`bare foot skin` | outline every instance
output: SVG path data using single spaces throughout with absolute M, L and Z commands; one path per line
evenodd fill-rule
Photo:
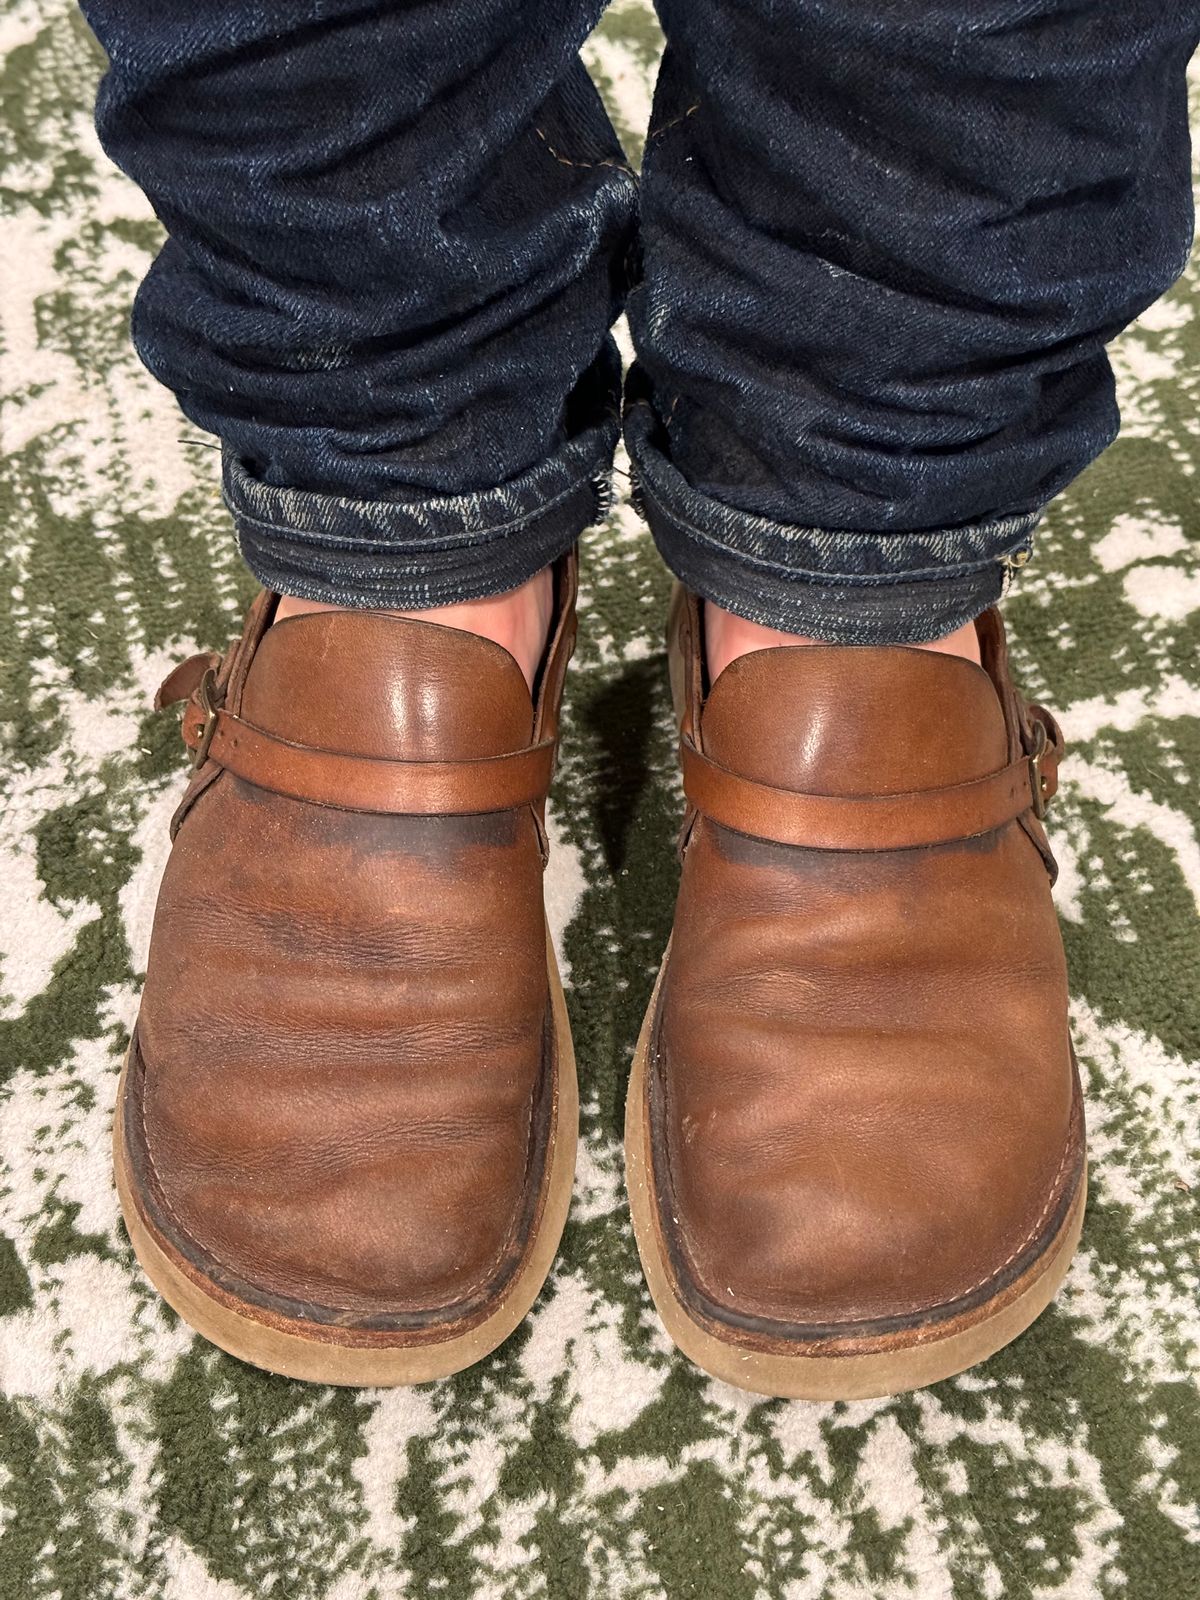
M 502 594 L 424 610 L 385 610 L 385 614 L 454 628 L 490 639 L 508 651 L 517 661 L 531 689 L 546 646 L 553 605 L 552 573 L 547 567 L 519 587 Z M 335 605 L 284 595 L 279 602 L 274 621 L 308 613 L 346 609 Z
M 738 657 L 753 651 L 784 646 L 820 644 L 824 641 L 804 636 L 790 634 L 749 621 L 707 601 L 704 605 L 705 641 L 709 680 L 714 682 L 725 667 Z M 970 622 L 948 635 L 912 647 L 960 656 L 979 665 L 980 661 L 978 635 L 974 622 Z

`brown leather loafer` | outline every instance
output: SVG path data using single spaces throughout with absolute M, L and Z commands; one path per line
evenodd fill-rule
M 705 697 L 699 605 L 678 593 L 672 617 L 671 660 L 688 805 L 675 927 L 636 1055 L 627 1111 L 627 1168 L 636 1234 L 650 1289 L 668 1331 L 686 1354 L 712 1374 L 757 1393 L 827 1399 L 883 1395 L 941 1380 L 985 1358 L 1027 1328 L 1056 1292 L 1077 1244 L 1086 1192 L 1081 1093 L 1068 1034 L 1065 962 L 1050 890 L 1054 866 L 1041 820 L 1063 746 L 1054 719 L 1013 690 L 1000 617 L 991 611 L 978 624 L 984 667 L 921 649 L 806 646 L 757 652 L 732 662 Z
M 544 805 L 553 767 L 564 673 L 574 640 L 574 561 L 558 572 L 557 615 L 533 701 L 516 662 L 494 643 L 445 627 L 369 613 L 306 614 L 270 626 L 277 597 L 262 594 L 228 655 L 188 661 L 164 684 L 161 701 L 188 697 L 183 729 L 197 765 L 173 824 L 174 842 L 156 912 L 143 1002 L 122 1080 L 115 1123 L 116 1177 L 129 1234 L 146 1273 L 184 1320 L 226 1351 L 273 1371 L 326 1383 L 383 1384 L 419 1382 L 463 1369 L 505 1339 L 529 1309 L 550 1267 L 568 1211 L 577 1136 L 577 1094 L 570 1034 L 543 911 Z

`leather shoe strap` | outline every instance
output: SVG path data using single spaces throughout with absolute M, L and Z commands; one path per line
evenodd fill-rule
M 554 742 L 546 741 L 517 752 L 489 758 L 454 762 L 394 760 L 358 756 L 290 743 L 221 709 L 213 713 L 205 758 L 258 787 L 303 801 L 355 811 L 432 816 L 494 813 L 541 803 L 549 787 L 554 763 Z
M 733 831 L 782 844 L 814 849 L 870 851 L 925 847 L 986 834 L 1031 810 L 1040 817 L 1053 790 L 1061 737 L 1051 741 L 1041 718 L 1035 716 L 1034 727 L 1042 731 L 1034 752 L 983 778 L 951 787 L 897 794 L 833 796 L 799 792 L 755 782 L 714 762 L 685 737 L 680 746 L 684 792 L 690 804 L 700 813 Z
M 189 700 L 183 718 L 183 735 L 197 768 L 209 760 L 257 787 L 303 801 L 352 811 L 433 816 L 485 814 L 538 805 L 544 800 L 553 774 L 554 742 L 550 739 L 513 753 L 482 759 L 446 762 L 365 757 L 298 744 L 280 738 L 215 704 L 215 676 L 207 667 Z

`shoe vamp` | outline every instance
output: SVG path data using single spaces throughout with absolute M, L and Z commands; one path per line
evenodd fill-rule
M 908 1314 L 951 1303 L 1001 1275 L 1044 1222 L 1068 1155 L 1073 1080 L 1062 947 L 1044 870 L 1026 836 L 1014 826 L 980 839 L 933 849 L 872 853 L 802 851 L 751 840 L 702 823 L 689 846 L 661 1007 L 657 1048 L 660 1139 L 681 1248 L 699 1288 L 717 1304 L 784 1321 L 834 1323 Z
M 157 1184 L 174 1225 L 226 1271 L 275 1294 L 353 1310 L 422 1310 L 470 1298 L 497 1268 L 519 1226 L 529 1177 L 531 1114 L 542 1068 L 547 985 L 540 859 L 530 813 L 444 819 L 376 816 L 296 803 L 224 776 L 198 799 L 177 839 L 161 892 L 138 1031 L 146 1073 L 144 1137 Z

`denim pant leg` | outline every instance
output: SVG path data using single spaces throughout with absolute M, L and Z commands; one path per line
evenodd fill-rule
M 1113 439 L 1118 421 L 1105 343 L 1171 284 L 1187 260 L 1192 221 L 1185 69 L 1200 27 L 1198 0 L 840 0 L 657 0 L 668 41 L 642 173 L 644 279 L 628 306 L 640 362 L 628 387 L 626 433 L 644 511 L 666 561 L 692 588 L 736 613 L 786 630 L 842 642 L 918 641 L 951 632 L 999 597 L 1006 561 L 1026 549 L 1043 506 Z
M 339 0 L 83 0 L 83 11 L 111 58 L 96 111 L 105 150 L 146 192 L 170 236 L 135 300 L 134 339 L 147 367 L 175 391 L 187 416 L 223 440 L 225 491 L 249 565 L 268 587 L 341 604 L 422 607 L 509 589 L 570 547 L 602 503 L 619 423 L 619 364 L 608 331 L 622 307 L 637 185 L 578 54 L 604 0 L 444 0 L 425 5 Z

